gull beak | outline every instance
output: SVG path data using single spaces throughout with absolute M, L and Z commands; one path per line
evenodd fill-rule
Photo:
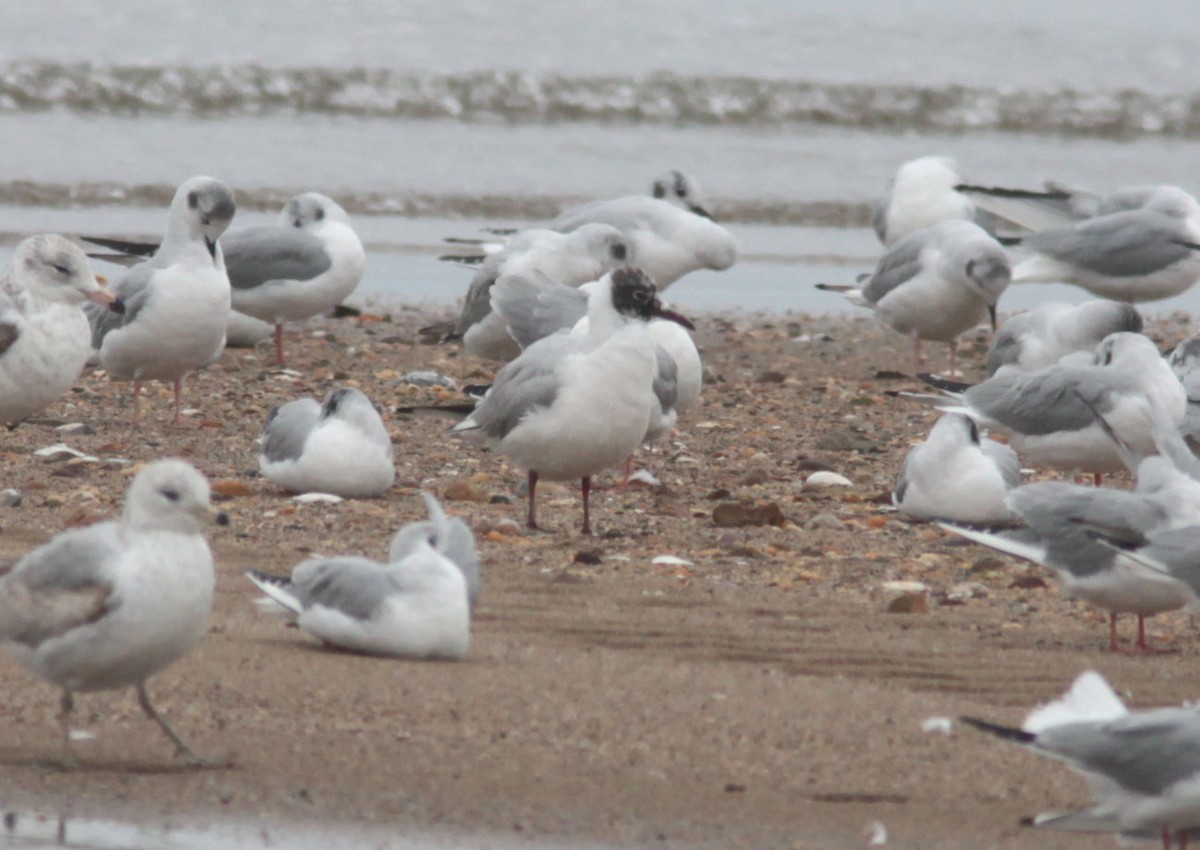
M 106 289 L 99 289 L 94 291 L 88 292 L 86 296 L 89 301 L 100 305 L 107 306 L 111 309 L 114 304 L 118 301 L 117 297 L 110 291 Z
M 991 328 L 994 334 L 997 328 L 997 318 L 996 305 L 988 305 L 988 311 Z
M 703 207 L 697 204 L 692 204 L 687 207 L 693 213 L 714 222 L 715 220 L 712 215 Z
M 695 330 L 693 323 L 680 314 L 674 311 L 660 306 L 654 310 L 652 315 L 656 317 L 675 322 L 680 325 L 689 330 Z

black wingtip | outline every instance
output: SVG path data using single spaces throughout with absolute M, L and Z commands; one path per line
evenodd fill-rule
M 974 385 L 970 383 L 952 380 L 940 377 L 931 373 L 917 373 L 918 379 L 930 386 L 949 392 L 961 393 L 969 389 Z
M 961 716 L 960 721 L 965 724 L 993 735 L 1022 744 L 1030 744 L 1034 742 L 1037 736 L 1018 728 L 1005 726 L 993 723 L 976 718 Z
M 124 315 L 126 312 L 126 306 L 123 300 L 118 298 L 108 304 L 108 310 L 113 313 L 120 315 Z

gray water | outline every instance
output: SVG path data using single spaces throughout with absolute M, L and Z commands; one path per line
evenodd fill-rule
M 1151 15 L 1119 0 L 970 4 L 933 0 L 896 4 L 840 0 L 770 5 L 699 0 L 556 5 L 526 0 L 434 0 L 306 4 L 220 0 L 209 2 L 50 0 L 6 10 L 0 54 L 0 260 L 23 236 L 40 231 L 155 237 L 174 184 L 198 172 L 219 176 L 236 187 L 241 208 L 235 227 L 264 220 L 290 193 L 313 189 L 333 195 L 350 211 L 369 248 L 369 269 L 358 296 L 447 305 L 464 292 L 470 273 L 435 261 L 446 235 L 473 236 L 486 224 L 532 224 L 581 199 L 642 192 L 663 169 L 683 168 L 699 180 L 719 217 L 739 236 L 743 260 L 726 274 L 696 273 L 672 289 L 671 297 L 687 308 L 825 312 L 848 309 L 838 297 L 816 292 L 813 283 L 847 281 L 872 266 L 880 250 L 865 227 L 869 207 L 901 161 L 931 153 L 952 155 L 973 182 L 1034 187 L 1047 177 L 1101 191 L 1132 183 L 1176 183 L 1195 192 L 1200 168 L 1200 7 L 1186 1 L 1159 3 Z M 1065 287 L 1013 287 L 1001 307 L 1017 310 L 1050 298 L 1079 301 L 1086 295 Z M 1151 310 L 1200 307 L 1187 295 Z

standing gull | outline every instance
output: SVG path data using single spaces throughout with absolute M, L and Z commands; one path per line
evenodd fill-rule
M 1092 300 L 1076 305 L 1057 303 L 1043 304 L 1033 310 L 1010 317 L 993 337 L 987 353 L 986 365 L 989 375 L 1001 369 L 1022 372 L 1029 372 L 1056 364 L 1067 355 L 1086 351 L 1090 355 L 1105 336 L 1120 332 L 1142 332 L 1143 318 L 1132 305 L 1108 300 Z
M 76 692 L 136 687 L 140 706 L 193 765 L 213 764 L 194 754 L 153 705 L 145 686 L 147 678 L 185 654 L 205 634 L 213 597 L 214 579 L 213 558 L 201 530 L 212 518 L 208 483 L 194 467 L 177 459 L 152 463 L 139 472 L 128 491 L 122 519 L 65 532 L 24 556 L 0 583 L 0 640 L 17 662 L 63 689 L 60 718 L 63 762 L 72 765 L 69 724 Z
M 1022 745 L 1036 753 L 1063 762 L 1086 779 L 1093 790 L 1094 805 L 1067 817 L 1084 828 L 1105 828 L 1135 837 L 1147 833 L 1161 836 L 1165 850 L 1177 844 L 1183 850 L 1189 833 L 1200 826 L 1200 714 L 1192 707 L 1170 707 L 1130 712 L 1099 673 L 1088 671 L 1080 675 L 1063 698 L 1031 711 L 1019 729 L 965 716 L 962 721 L 981 730 Z M 1034 823 L 1060 824 L 1063 817 L 1041 817 Z
M 326 195 L 310 192 L 291 197 L 281 212 L 279 224 L 248 228 L 230 232 L 222 240 L 232 292 L 232 307 L 236 311 L 275 325 L 276 366 L 284 366 L 282 327 L 284 322 L 304 320 L 336 307 L 353 292 L 363 276 L 365 265 L 364 248 L 343 208 Z
M 365 394 L 353 387 L 332 390 L 321 404 L 310 398 L 293 401 L 272 410 L 261 438 L 260 469 L 263 475 L 286 490 L 297 493 L 320 492 L 346 497 L 371 497 L 384 493 L 394 483 L 395 471 L 391 439 L 377 411 Z
M 906 457 L 893 493 L 893 502 L 902 513 L 924 519 L 938 519 L 971 524 L 993 525 L 1010 521 L 1014 515 L 1004 502 L 1009 491 L 1020 484 L 1020 464 L 1016 453 L 1008 446 L 980 435 L 978 427 L 969 417 L 959 414 L 947 414 L 937 421 L 924 442 L 914 447 Z
M 1011 268 L 1002 245 L 972 221 L 952 220 L 912 233 L 893 245 L 879 261 L 874 271 L 860 279 L 860 288 L 818 284 L 818 288 L 841 292 L 854 303 L 871 307 L 886 324 L 913 339 L 916 368 L 919 372 L 925 363 L 920 344 L 924 340 L 947 342 L 950 349 L 950 367 L 952 374 L 957 369 L 957 337 L 988 318 L 994 328 L 997 301 L 1010 282 Z
M 655 400 L 651 389 L 656 369 L 655 345 L 646 329 L 646 322 L 657 316 L 691 326 L 685 319 L 661 307 L 653 282 L 640 269 L 622 268 L 589 285 L 588 335 L 556 334 L 535 343 L 500 371 L 492 387 L 471 414 L 451 431 L 478 434 L 528 471 L 528 527 L 536 528 L 536 485 L 539 479 L 581 481 L 583 504 L 583 534 L 591 534 L 589 503 L 591 476 L 626 459 L 645 438 Z
M 471 532 L 460 519 L 447 520 L 436 498 L 425 495 L 430 521 L 408 525 L 393 538 L 387 564 L 356 556 L 316 557 L 297 565 L 289 579 L 251 570 L 246 576 L 269 597 L 296 616 L 296 624 L 327 644 L 369 654 L 414 659 L 461 659 L 468 653 L 470 638 L 470 609 L 478 590 L 478 563 Z
M 174 424 L 180 424 L 180 396 L 184 376 L 215 361 L 223 350 L 230 309 L 230 287 L 221 248 L 217 241 L 231 222 L 236 208 L 232 191 L 227 185 L 210 177 L 194 177 L 183 183 L 176 192 L 171 205 L 168 229 L 162 244 L 152 258 L 130 269 L 115 285 L 114 293 L 126 307 L 122 316 L 90 308 L 93 346 L 99 349 L 100 365 L 116 378 L 134 381 L 134 420 L 140 420 L 139 396 L 142 383 L 148 379 L 174 382 Z
M 114 296 L 98 284 L 81 249 L 61 236 L 46 234 L 27 238 L 18 245 L 0 285 L 0 422 L 13 426 L 59 399 L 76 381 L 90 352 L 90 328 L 82 307 L 86 299 L 110 308 L 114 303 Z

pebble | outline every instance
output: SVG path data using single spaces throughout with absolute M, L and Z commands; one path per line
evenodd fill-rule
M 777 503 L 771 502 L 762 505 L 740 502 L 726 502 L 715 506 L 712 516 L 714 524 L 718 527 L 740 527 L 774 525 L 772 526 L 783 526 L 788 520 Z
M 488 501 L 490 497 L 480 491 L 469 479 L 461 478 L 456 478 L 447 483 L 443 492 L 443 499 L 447 501 L 478 502 Z
M 803 485 L 803 489 L 815 489 L 831 487 L 853 487 L 853 481 L 835 472 L 826 470 L 811 473 L 805 480 Z
M 78 458 L 82 459 L 88 462 L 98 462 L 99 459 L 61 443 L 39 449 L 34 452 L 34 456 L 42 458 L 46 463 L 53 463 Z
M 0 507 L 19 507 L 22 502 L 22 495 L 19 490 L 11 488 L 0 490 Z
M 80 423 L 69 423 L 58 426 L 54 429 L 62 434 L 79 435 L 94 435 L 96 432 L 92 427 L 85 423 Z
M 335 504 L 344 501 L 343 497 L 338 496 L 334 494 L 317 492 L 311 492 L 298 495 L 293 497 L 293 501 L 302 504 Z
M 430 370 L 409 372 L 401 377 L 401 381 L 407 384 L 423 387 L 439 386 L 449 389 L 457 389 L 456 381 Z
M 821 529 L 836 530 L 844 529 L 845 525 L 839 518 L 832 514 L 828 513 L 821 513 L 814 516 L 804 524 L 804 528 L 808 530 L 817 530 Z
M 886 609 L 888 613 L 900 613 L 907 614 L 928 612 L 928 604 L 925 592 L 919 593 L 905 593 L 891 600 L 888 604 Z

